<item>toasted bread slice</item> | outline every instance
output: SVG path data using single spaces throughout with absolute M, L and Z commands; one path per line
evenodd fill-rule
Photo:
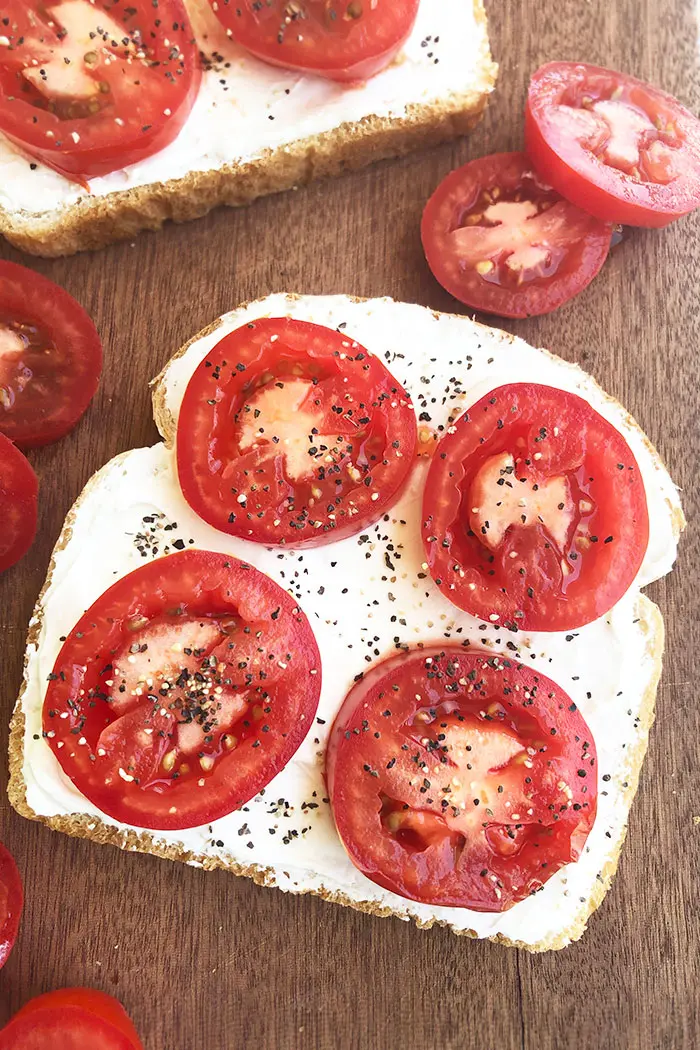
M 97 248 L 147 229 L 156 230 L 167 220 L 182 222 L 201 216 L 220 204 L 234 206 L 320 178 L 336 175 L 466 134 L 480 119 L 496 80 L 497 68 L 491 58 L 483 0 L 422 0 L 416 27 L 396 62 L 364 85 L 340 85 L 264 65 L 229 40 L 205 0 L 186 0 L 207 66 L 197 102 L 177 140 L 163 151 L 126 169 L 92 180 L 88 191 L 29 158 L 0 135 L 0 231 L 16 248 L 49 258 Z
M 9 796 L 18 813 L 66 833 L 212 869 L 220 868 L 293 893 L 309 892 L 375 915 L 414 919 L 419 926 L 447 925 L 457 933 L 539 951 L 560 948 L 580 937 L 613 878 L 652 723 L 663 648 L 663 622 L 658 609 L 639 589 L 670 570 L 684 521 L 677 492 L 658 456 L 632 419 L 579 368 L 471 320 L 387 300 L 275 295 L 238 309 L 218 320 L 179 351 L 154 383 L 154 410 L 164 443 L 121 454 L 94 476 L 69 513 L 30 625 L 24 681 L 11 726 Z M 650 543 L 636 584 L 605 617 L 572 633 L 509 635 L 509 654 L 532 660 L 567 690 L 580 709 L 596 739 L 600 774 L 598 815 L 582 857 L 553 876 L 541 892 L 499 915 L 417 904 L 377 887 L 353 868 L 335 832 L 323 781 L 323 745 L 332 720 L 358 669 L 366 667 L 368 608 L 371 612 L 371 650 L 391 651 L 398 621 L 413 645 L 453 636 L 498 650 L 507 644 L 498 627 L 485 625 L 454 608 L 424 576 L 418 524 L 425 464 L 416 466 L 412 483 L 388 516 L 360 536 L 304 552 L 270 549 L 219 533 L 201 521 L 182 499 L 176 475 L 173 448 L 179 408 L 190 375 L 223 335 L 258 317 L 287 315 L 340 329 L 385 360 L 416 401 L 443 392 L 446 377 L 459 373 L 463 390 L 444 407 L 430 405 L 435 426 L 488 385 L 527 378 L 578 392 L 620 429 L 632 448 L 645 481 L 650 513 Z M 64 635 L 105 588 L 148 558 L 191 544 L 238 555 L 294 590 L 313 626 L 322 655 L 324 679 L 318 719 L 297 754 L 259 797 L 211 826 L 172 832 L 150 832 L 122 825 L 98 811 L 65 777 L 41 731 L 44 691 Z M 387 539 L 401 552 L 401 569 L 388 580 L 385 561 Z

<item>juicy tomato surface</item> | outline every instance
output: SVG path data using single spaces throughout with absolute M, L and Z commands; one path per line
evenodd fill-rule
M 97 389 L 102 367 L 102 349 L 99 336 L 91 319 L 80 305 L 63 289 L 48 279 L 22 266 L 0 260 L 0 431 L 23 448 L 34 447 L 52 442 L 69 432 L 84 413 Z
M 526 148 L 536 169 L 567 199 L 604 221 L 659 228 L 700 206 L 700 121 L 669 94 L 625 74 L 581 63 L 555 62 L 541 67 L 531 79 L 526 110 Z
M 491 391 L 468 409 L 439 443 L 430 468 L 423 502 L 423 538 L 431 576 L 453 604 L 488 622 L 501 622 L 505 628 L 550 631 L 577 628 L 605 614 L 626 592 L 640 569 L 648 543 L 649 523 L 644 484 L 636 460 L 624 437 L 585 401 L 572 393 L 538 384 L 510 384 Z
M 164 148 L 176 137 L 193 105 L 202 76 L 199 53 L 183 0 L 129 0 L 128 5 L 118 0 L 8 0 L 3 5 L 3 32 L 10 44 L 0 49 L 0 129 L 30 154 L 66 176 L 81 181 L 125 167 Z
M 177 466 L 183 496 L 200 517 L 223 532 L 269 545 L 310 546 L 337 540 L 362 530 L 380 517 L 397 498 L 413 465 L 417 439 L 417 421 L 409 397 L 382 362 L 342 332 L 287 318 L 253 321 L 223 338 L 199 365 L 188 384 L 180 411 L 177 433 Z
M 14 945 L 18 932 L 23 905 L 23 889 L 21 879 L 14 859 L 8 850 L 0 842 L 0 969 L 4 966 Z
M 258 58 L 271 63 L 341 81 L 365 81 L 389 64 L 409 36 L 418 12 L 419 0 L 291 0 L 264 0 L 242 0 L 226 3 L 221 0 L 208 0 L 220 20 L 231 31 L 235 39 Z
M 38 996 L 23 1007 L 0 1034 L 0 1050 L 44 1050 L 49 1043 L 56 1050 L 143 1050 L 136 1029 L 119 1001 L 99 990 L 84 988 L 65 988 Z
M 0 433 L 0 572 L 14 565 L 29 549 L 36 533 L 37 514 L 38 479 L 26 458 L 7 437 Z
M 295 753 L 312 723 L 320 694 L 321 668 L 317 645 L 308 621 L 289 594 L 258 570 L 230 556 L 194 549 L 162 557 L 120 579 L 97 600 L 70 632 L 53 669 L 43 706 L 44 733 L 64 771 L 82 793 L 112 818 L 146 828 L 177 829 L 208 823 L 240 807 L 261 790 Z
M 546 169 L 540 178 L 524 153 L 493 154 L 470 162 L 449 174 L 430 198 L 423 213 L 421 235 L 427 262 L 436 279 L 451 295 L 472 308 L 501 316 L 519 318 L 544 314 L 554 310 L 585 288 L 601 269 L 610 248 L 612 227 L 581 211 L 551 188 Z
M 353 863 L 370 879 L 401 896 L 436 905 L 500 913 L 539 889 L 562 866 L 578 859 L 595 818 L 597 791 L 596 751 L 593 737 L 577 707 L 559 686 L 533 669 L 492 653 L 450 647 L 403 654 L 376 665 L 349 693 L 332 729 L 327 754 L 327 779 L 336 827 Z

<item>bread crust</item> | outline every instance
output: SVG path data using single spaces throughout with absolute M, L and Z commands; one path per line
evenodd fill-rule
M 9 765 L 10 773 L 8 793 L 11 804 L 21 815 L 73 836 L 199 866 L 206 870 L 221 869 L 250 878 L 259 885 L 276 886 L 273 869 L 258 865 L 242 865 L 227 858 L 208 856 L 164 844 L 149 832 L 121 831 L 94 815 L 80 814 L 48 817 L 35 813 L 28 804 L 22 770 L 23 762 L 25 722 L 22 700 L 28 684 L 27 673 L 29 650 L 38 644 L 43 618 L 43 598 L 52 580 L 56 553 L 64 548 L 71 539 L 73 523 L 87 493 L 100 485 L 102 477 L 129 453 L 122 453 L 93 476 L 70 511 L 52 557 L 46 581 L 37 602 L 28 635 L 24 679 L 10 727 Z M 643 594 L 639 594 L 635 612 L 646 638 L 647 651 L 653 664 L 652 674 L 643 698 L 639 716 L 640 738 L 616 774 L 626 806 L 630 807 L 637 790 L 641 768 L 647 750 L 649 730 L 654 721 L 656 691 L 661 672 L 664 643 L 664 624 L 659 608 Z M 499 933 L 487 939 L 534 953 L 563 948 L 584 935 L 589 917 L 602 901 L 614 877 L 627 830 L 625 823 L 616 840 L 610 843 L 608 858 L 589 897 L 580 907 L 573 922 L 563 931 L 533 944 L 510 939 Z M 215 331 L 221 324 L 220 318 L 182 346 L 152 384 L 154 417 L 166 444 L 172 446 L 175 434 L 174 420 L 165 402 L 165 379 L 170 363 L 183 355 L 193 342 Z M 312 893 L 326 900 L 381 917 L 406 917 L 405 913 L 368 901 L 355 901 L 340 892 L 334 892 L 321 888 L 290 892 Z M 678 536 L 685 523 L 681 509 L 675 508 L 674 529 Z M 417 926 L 427 929 L 435 925 L 450 926 L 449 922 L 438 920 L 423 921 L 414 919 Z M 477 938 L 475 930 L 453 931 L 459 935 Z M 655 461 L 660 464 L 659 456 L 647 440 Z M 642 433 L 635 421 L 626 413 L 628 422 Z M 291 294 L 288 299 L 292 302 L 300 297 Z
M 496 81 L 498 68 L 490 56 L 484 0 L 474 0 L 475 17 L 484 37 L 478 73 L 478 88 L 465 94 L 452 94 L 431 104 L 411 104 L 401 117 L 368 116 L 358 122 L 348 122 L 328 131 L 261 154 L 246 164 L 232 163 L 207 171 L 194 171 L 181 178 L 118 191 L 101 197 L 83 196 L 75 204 L 41 214 L 9 211 L 0 207 L 0 231 L 11 244 L 28 253 L 49 258 L 100 248 L 116 241 L 130 238 L 144 230 L 158 230 L 166 221 L 183 222 L 203 216 L 219 205 L 242 206 L 260 197 L 363 168 L 371 163 L 439 144 L 468 133 L 480 120 Z

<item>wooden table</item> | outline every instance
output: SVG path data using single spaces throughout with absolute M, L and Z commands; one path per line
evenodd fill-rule
M 574 1050 L 684 1050 L 700 1040 L 698 1012 L 698 880 L 700 795 L 697 770 L 700 721 L 695 657 L 690 646 L 698 613 L 699 534 L 690 527 L 674 575 L 649 589 L 667 619 L 668 643 L 657 718 L 617 880 L 582 941 L 562 952 L 538 956 L 366 916 L 307 897 L 290 897 L 223 873 L 206 873 L 64 837 L 20 818 L 0 802 L 0 836 L 16 854 L 25 879 L 27 902 L 19 945 L 0 977 L 0 1023 L 41 990 L 83 982 L 115 993 L 127 1004 L 149 1050 Z M 22 259 L 65 286 L 91 311 L 105 340 L 106 366 L 101 389 L 86 418 L 69 438 L 30 457 L 42 481 L 40 534 L 29 556 L 0 580 L 3 764 L 7 726 L 20 678 L 26 625 L 65 513 L 92 472 L 123 449 L 155 442 L 147 382 L 184 340 L 233 304 L 277 290 L 385 294 L 447 310 L 456 305 L 433 281 L 423 260 L 418 233 L 422 205 L 443 175 L 466 158 L 520 147 L 523 103 L 529 72 L 548 58 L 577 58 L 627 70 L 666 87 L 696 111 L 700 105 L 696 0 L 491 0 L 492 39 L 502 76 L 488 116 L 470 140 L 234 211 L 220 210 L 204 220 L 93 254 L 52 262 Z M 511 330 L 583 365 L 629 408 L 656 444 L 680 487 L 691 523 L 700 511 L 698 397 L 700 213 L 662 233 L 629 232 L 591 288 L 552 317 L 509 325 Z M 20 259 L 5 245 L 0 256 Z

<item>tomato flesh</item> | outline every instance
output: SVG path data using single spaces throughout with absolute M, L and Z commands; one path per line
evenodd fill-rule
M 21 879 L 14 859 L 8 850 L 0 842 L 0 969 L 4 966 L 11 952 L 17 937 L 23 905 L 23 889 Z
M 632 451 L 622 435 L 581 398 L 565 391 L 536 384 L 510 384 L 489 392 L 455 421 L 439 444 L 431 464 L 424 498 L 422 531 L 430 574 L 446 596 L 466 612 L 514 630 L 564 630 L 578 627 L 606 613 L 627 591 L 641 566 L 648 543 L 649 523 L 644 483 Z
M 312 723 L 320 691 L 321 675 L 318 648 L 306 617 L 287 593 L 262 573 L 232 557 L 191 549 L 159 559 L 125 576 L 104 593 L 71 631 L 56 661 L 44 702 L 44 734 L 63 769 L 85 796 L 115 819 L 150 828 L 183 828 L 207 823 L 241 806 L 263 788 L 294 754 Z
M 96 989 L 82 988 L 65 988 L 41 995 L 28 1002 L 13 1018 L 7 1027 L 0 1034 L 0 1049 L 9 1050 L 43 1050 L 49 1038 L 57 1050 L 103 1050 L 144 1050 L 133 1024 L 121 1003 L 112 997 Z
M 202 77 L 199 54 L 183 0 L 160 0 L 156 5 L 146 0 L 134 0 L 126 6 L 117 0 L 59 0 L 46 3 L 35 0 L 8 0 L 3 11 L 9 20 L 5 34 L 9 42 L 0 53 L 0 129 L 30 154 L 66 176 L 80 181 L 109 173 L 161 150 L 175 138 L 191 109 Z
M 496 154 L 470 162 L 446 177 L 429 200 L 423 215 L 421 233 L 426 259 L 435 277 L 448 292 L 469 306 L 495 315 L 519 318 L 547 313 L 562 305 L 588 285 L 602 267 L 610 247 L 612 227 L 589 216 L 558 195 L 534 170 L 524 153 Z
M 82 307 L 64 290 L 48 279 L 22 266 L 0 261 L 0 431 L 22 448 L 35 447 L 58 440 L 74 427 L 87 408 L 98 387 L 102 366 L 101 341 L 93 323 Z
M 564 865 L 578 859 L 596 814 L 597 780 L 595 744 L 585 721 L 566 693 L 550 679 L 519 663 L 493 654 L 450 647 L 399 655 L 376 665 L 349 693 L 332 727 L 327 754 L 327 778 L 336 827 L 353 863 L 371 880 L 406 898 L 442 906 L 500 913 L 539 889 Z
M 408 395 L 380 361 L 343 333 L 287 318 L 254 321 L 223 338 L 194 371 L 181 406 L 177 431 L 177 470 L 184 497 L 201 518 L 221 531 L 268 545 L 313 546 L 355 534 L 379 518 L 398 497 L 410 473 L 417 442 L 417 420 Z
M 217 0 L 208 0 L 219 19 L 232 33 L 235 39 L 260 59 L 274 64 L 340 81 L 361 81 L 369 78 L 388 65 L 406 41 L 414 25 L 420 0 L 291 0 L 268 0 L 264 3 L 248 0 L 227 4 Z
M 651 227 L 662 226 L 700 206 L 700 121 L 669 94 L 624 74 L 581 63 L 555 62 L 541 67 L 531 79 L 526 112 L 526 146 L 535 168 L 567 199 L 604 221 Z
M 9 568 L 22 558 L 32 544 L 36 533 L 37 521 L 38 480 L 26 457 L 14 445 L 10 440 L 0 433 L 0 572 Z

